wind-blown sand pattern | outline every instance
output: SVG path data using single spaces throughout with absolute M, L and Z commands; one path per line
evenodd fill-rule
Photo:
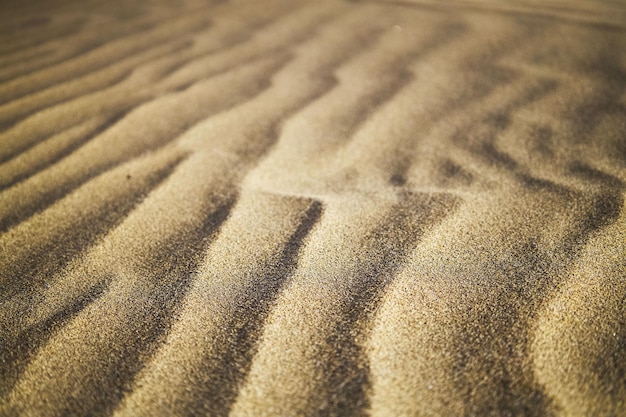
M 0 8 L 0 416 L 6 416 L 527 416 L 626 416 L 626 3 L 619 1 L 390 0 L 316 1 L 270 0 L 245 2 L 196 0 L 129 2 L 55 0 L 44 2 L 7 1 Z

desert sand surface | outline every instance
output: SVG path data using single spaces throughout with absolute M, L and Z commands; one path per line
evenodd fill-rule
M 626 416 L 626 1 L 388 0 L 143 1 L 63 0 L 38 1 L 6 0 L 0 4 L 0 416 L 248 416 L 556 416 Z

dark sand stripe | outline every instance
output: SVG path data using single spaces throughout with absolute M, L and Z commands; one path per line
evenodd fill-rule
M 53 276 L 124 219 L 134 206 L 140 203 L 148 192 L 159 184 L 171 171 L 180 159 L 180 154 L 151 156 L 134 161 L 102 175 L 59 202 L 48 210 L 0 237 L 2 249 L 0 256 L 2 268 L 0 272 L 2 282 L 0 298 L 12 301 L 0 304 L 0 312 L 5 319 L 0 338 L 11 342 L 3 350 L 1 396 L 6 394 L 28 362 L 28 356 L 48 338 L 58 322 L 70 318 L 62 312 L 76 310 L 71 306 L 76 305 L 96 288 L 101 288 L 104 283 L 99 283 L 80 294 L 67 305 L 44 319 L 32 322 L 28 319 L 35 300 L 42 301 Z M 79 239 L 72 233 L 78 233 Z
M 6 230 L 34 213 L 38 212 L 93 176 L 122 162 L 137 156 L 144 152 L 164 146 L 175 139 L 193 124 L 213 113 L 217 113 L 231 107 L 255 94 L 266 87 L 267 79 L 277 66 L 284 62 L 284 57 L 264 58 L 265 66 L 254 63 L 238 70 L 196 85 L 186 91 L 149 102 L 129 114 L 116 124 L 63 160 L 29 179 L 1 193 L 5 201 L 19 201 L 19 204 L 0 204 L 0 229 Z M 231 85 L 229 101 L 224 100 L 218 91 L 226 85 Z M 177 111 L 176 123 L 170 123 L 166 116 Z M 190 99 L 197 105 L 191 107 L 183 106 Z M 148 124 L 142 123 L 145 118 L 153 119 L 153 123 Z
M 286 280 L 294 270 L 301 245 L 321 214 L 321 204 L 305 199 L 252 193 L 248 192 L 247 197 L 239 201 L 208 253 L 181 307 L 181 312 L 164 345 L 149 362 L 134 384 L 135 388 L 116 412 L 115 416 L 134 415 L 138 413 L 186 415 L 196 415 L 199 411 L 211 415 L 226 415 L 250 364 L 250 360 L 270 304 Z M 162 383 L 163 377 L 170 381 L 165 387 Z M 247 317 L 250 311 L 254 311 L 254 317 Z

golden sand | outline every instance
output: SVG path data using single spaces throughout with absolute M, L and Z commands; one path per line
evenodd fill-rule
M 618 1 L 385 0 L 220 2 L 199 0 L 128 2 L 54 0 L 47 2 L 8 1 L 1 6 L 0 45 L 0 416 L 409 416 L 626 416 L 626 5 Z

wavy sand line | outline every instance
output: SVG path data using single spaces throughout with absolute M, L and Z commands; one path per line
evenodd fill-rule
M 0 307 L 0 312 L 6 319 L 2 328 L 0 338 L 8 341 L 7 349 L 3 351 L 3 358 L 9 366 L 2 368 L 3 377 L 2 394 L 19 375 L 28 362 L 27 357 L 45 342 L 58 323 L 71 318 L 71 314 L 62 314 L 67 309 L 72 310 L 71 306 L 102 283 L 90 284 L 89 280 L 82 279 L 80 284 L 72 280 L 75 285 L 72 291 L 61 292 L 62 297 L 54 296 L 57 274 L 123 220 L 132 209 L 141 202 L 147 193 L 164 179 L 180 159 L 180 154 L 168 152 L 137 159 L 105 173 L 77 190 L 42 213 L 33 217 L 0 237 L 1 243 L 2 277 L 13 276 L 18 271 L 23 275 L 21 280 L 4 281 L 2 287 L 2 297 L 11 299 L 12 303 L 3 303 Z M 23 339 L 30 329 L 40 329 L 29 338 Z M 80 239 L 70 238 L 72 232 L 80 234 Z M 65 298 L 68 302 L 58 302 Z M 32 304 L 37 299 L 37 306 Z
M 264 87 L 263 82 L 284 60 L 283 56 L 264 58 L 264 64 L 253 63 L 216 79 L 211 79 L 200 83 L 183 92 L 166 96 L 137 108 L 115 125 L 58 163 L 2 193 L 10 204 L 0 204 L 0 217 L 3 228 L 7 228 L 41 208 L 42 203 L 58 198 L 94 175 L 118 163 L 129 159 L 149 149 L 156 149 L 176 139 L 178 135 L 194 123 L 205 117 L 211 109 L 217 113 L 246 99 Z M 227 85 L 237 85 L 240 89 L 229 88 L 230 100 L 224 101 L 219 91 Z M 166 116 L 182 108 L 175 123 L 170 123 Z M 182 107 L 189 100 L 193 100 L 195 106 Z M 153 121 L 148 124 L 143 121 L 147 118 Z
M 0 86 L 0 94 L 3 103 L 48 86 L 56 82 L 63 81 L 69 78 L 83 74 L 105 65 L 112 59 L 118 59 L 129 55 L 153 43 L 165 40 L 178 31 L 185 32 L 196 30 L 207 24 L 205 16 L 185 16 L 166 23 L 144 33 L 130 35 L 132 39 L 123 39 L 101 46 L 102 50 L 97 49 L 79 57 L 74 61 L 66 61 L 54 67 L 12 80 Z
M 180 413 L 195 414 L 199 403 L 204 413 L 225 415 L 236 393 L 237 384 L 245 374 L 254 344 L 263 323 L 269 303 L 295 267 L 295 256 L 307 233 L 319 216 L 321 205 L 304 199 L 247 193 L 238 202 L 214 243 L 210 247 L 201 267 L 183 302 L 179 318 L 173 326 L 164 345 L 148 363 L 135 382 L 135 388 L 116 412 L 116 416 L 134 415 L 146 412 L 156 414 Z M 221 371 L 225 362 L 232 370 L 227 377 Z M 245 319 L 248 310 L 255 310 L 255 318 Z M 165 387 L 162 383 L 164 377 L 170 382 Z M 250 252 L 250 247 L 258 247 L 258 251 Z

